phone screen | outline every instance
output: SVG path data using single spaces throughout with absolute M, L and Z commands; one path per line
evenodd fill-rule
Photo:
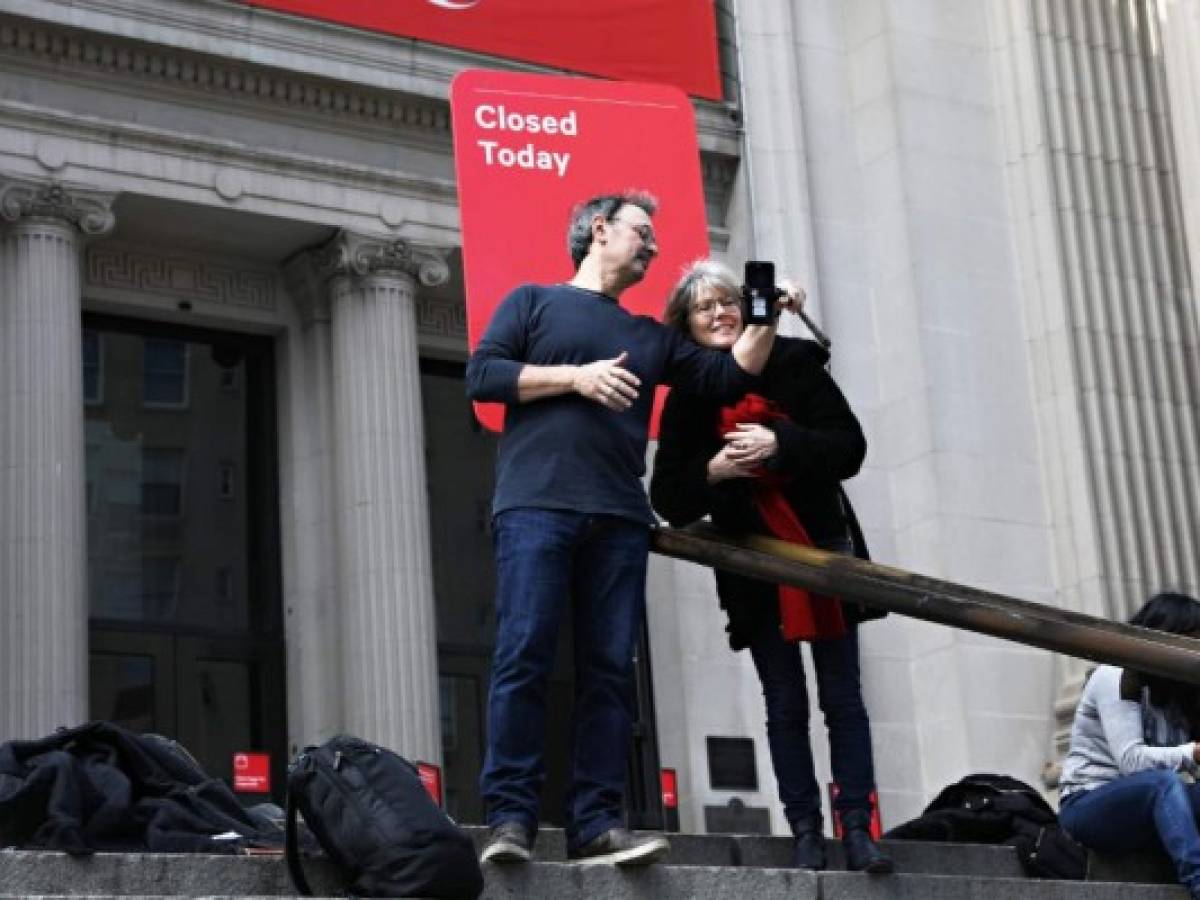
M 766 261 L 746 261 L 745 266 L 745 320 L 747 324 L 765 325 L 773 323 L 775 316 L 775 298 L 776 294 L 774 264 Z

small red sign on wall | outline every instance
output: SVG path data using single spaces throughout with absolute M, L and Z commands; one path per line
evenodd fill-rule
M 419 775 L 424 786 L 434 801 L 439 807 L 443 805 L 442 774 L 439 766 L 423 762 L 417 762 L 416 764 Z
M 233 771 L 233 788 L 235 792 L 250 793 L 270 793 L 270 755 L 265 753 L 238 752 L 233 755 L 232 767 Z
M 879 840 L 882 835 L 881 816 L 877 791 L 873 790 L 869 794 L 870 809 L 869 832 L 873 840 Z M 840 839 L 843 833 L 843 829 L 840 815 L 837 810 L 833 810 L 833 837 Z M 831 809 L 839 794 L 840 790 L 836 782 L 828 782 L 828 787 Z
M 664 808 L 669 809 L 678 809 L 677 779 L 677 774 L 675 769 L 665 768 L 661 772 L 661 778 L 662 800 Z

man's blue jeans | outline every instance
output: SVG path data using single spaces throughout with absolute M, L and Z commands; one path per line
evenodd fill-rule
M 1200 785 L 1185 785 L 1176 771 L 1164 769 L 1150 769 L 1119 777 L 1094 789 L 1072 793 L 1063 799 L 1060 805 L 1060 823 L 1067 832 L 1082 844 L 1101 853 L 1119 854 L 1148 848 L 1160 843 L 1175 865 L 1178 878 L 1194 898 L 1200 898 L 1200 834 L 1197 829 L 1197 814 L 1200 810 Z
M 560 626 L 569 609 L 573 615 L 575 683 L 566 820 L 568 845 L 577 848 L 622 822 L 630 732 L 634 708 L 633 655 L 644 611 L 649 527 L 631 520 L 549 509 L 521 508 L 502 512 L 494 519 L 494 544 L 497 567 L 497 629 L 488 706 L 488 745 L 480 782 L 489 826 L 514 819 L 536 834 L 538 802 L 545 775 L 544 756 L 547 710 L 547 687 Z
M 767 736 L 781 803 L 793 830 L 806 827 L 821 810 L 820 789 L 816 780 L 809 733 L 809 703 L 800 644 L 786 642 L 775 628 L 761 634 L 749 647 L 762 685 L 766 709 Z M 840 812 L 869 809 L 874 782 L 871 735 L 868 716 L 861 696 L 857 626 L 851 624 L 845 637 L 811 642 L 820 705 L 828 729 L 832 775 L 840 790 L 834 807 Z

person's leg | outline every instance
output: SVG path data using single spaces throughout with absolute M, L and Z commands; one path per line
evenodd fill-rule
M 1060 823 L 1069 834 L 1085 846 L 1102 853 L 1121 854 L 1153 846 L 1157 840 L 1172 859 L 1179 879 L 1195 897 L 1200 897 L 1200 838 L 1187 789 L 1175 771 L 1154 769 L 1123 776 L 1092 790 L 1068 797 L 1060 807 Z
M 768 742 L 780 800 L 795 840 L 791 862 L 794 867 L 813 870 L 824 870 L 827 861 L 821 814 L 819 786 L 816 780 L 809 738 L 808 699 L 800 644 L 786 642 L 777 629 L 771 628 L 757 636 L 749 647 L 763 690 Z
M 794 832 L 820 826 L 821 810 L 819 786 L 816 780 L 809 738 L 809 706 L 800 645 L 784 641 L 777 629 L 771 628 L 759 635 L 750 643 L 749 648 L 763 691 L 768 742 L 780 800 L 786 817 Z
M 869 722 L 861 692 L 857 632 L 856 625 L 850 625 L 844 637 L 812 642 L 812 649 L 818 686 L 818 697 L 828 730 L 832 773 L 840 791 L 834 805 L 842 825 L 842 839 L 849 869 L 881 874 L 893 871 L 894 865 L 891 859 L 878 848 L 870 834 L 870 794 L 874 787 L 872 748 Z
M 615 517 L 602 516 L 594 518 L 576 554 L 573 584 L 575 685 L 570 786 L 566 800 L 567 823 L 566 834 L 569 848 L 579 849 L 622 822 L 631 726 L 634 710 L 633 657 L 645 607 L 645 583 L 649 544 L 648 526 Z
M 516 821 L 532 836 L 536 833 L 539 796 L 545 773 L 544 756 L 546 713 L 546 683 L 553 664 L 556 640 L 569 593 L 574 544 L 585 523 L 584 517 L 574 513 L 536 509 L 515 509 L 499 514 L 494 523 L 494 542 L 497 570 L 496 637 L 489 694 L 487 748 L 480 783 L 488 826 Z
M 870 725 L 861 690 L 857 627 L 851 624 L 845 637 L 811 642 L 811 646 L 818 689 L 818 698 L 829 735 L 831 770 L 839 791 L 834 807 L 841 813 L 852 810 L 870 810 L 870 792 L 875 788 Z

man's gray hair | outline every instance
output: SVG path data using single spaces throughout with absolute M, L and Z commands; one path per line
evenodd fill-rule
M 658 200 L 648 192 L 640 190 L 630 190 L 623 193 L 600 195 L 591 198 L 579 204 L 573 209 L 567 237 L 568 248 L 575 270 L 579 270 L 582 260 L 588 255 L 592 242 L 591 222 L 598 214 L 608 222 L 626 205 L 637 206 L 652 217 L 658 207 Z

